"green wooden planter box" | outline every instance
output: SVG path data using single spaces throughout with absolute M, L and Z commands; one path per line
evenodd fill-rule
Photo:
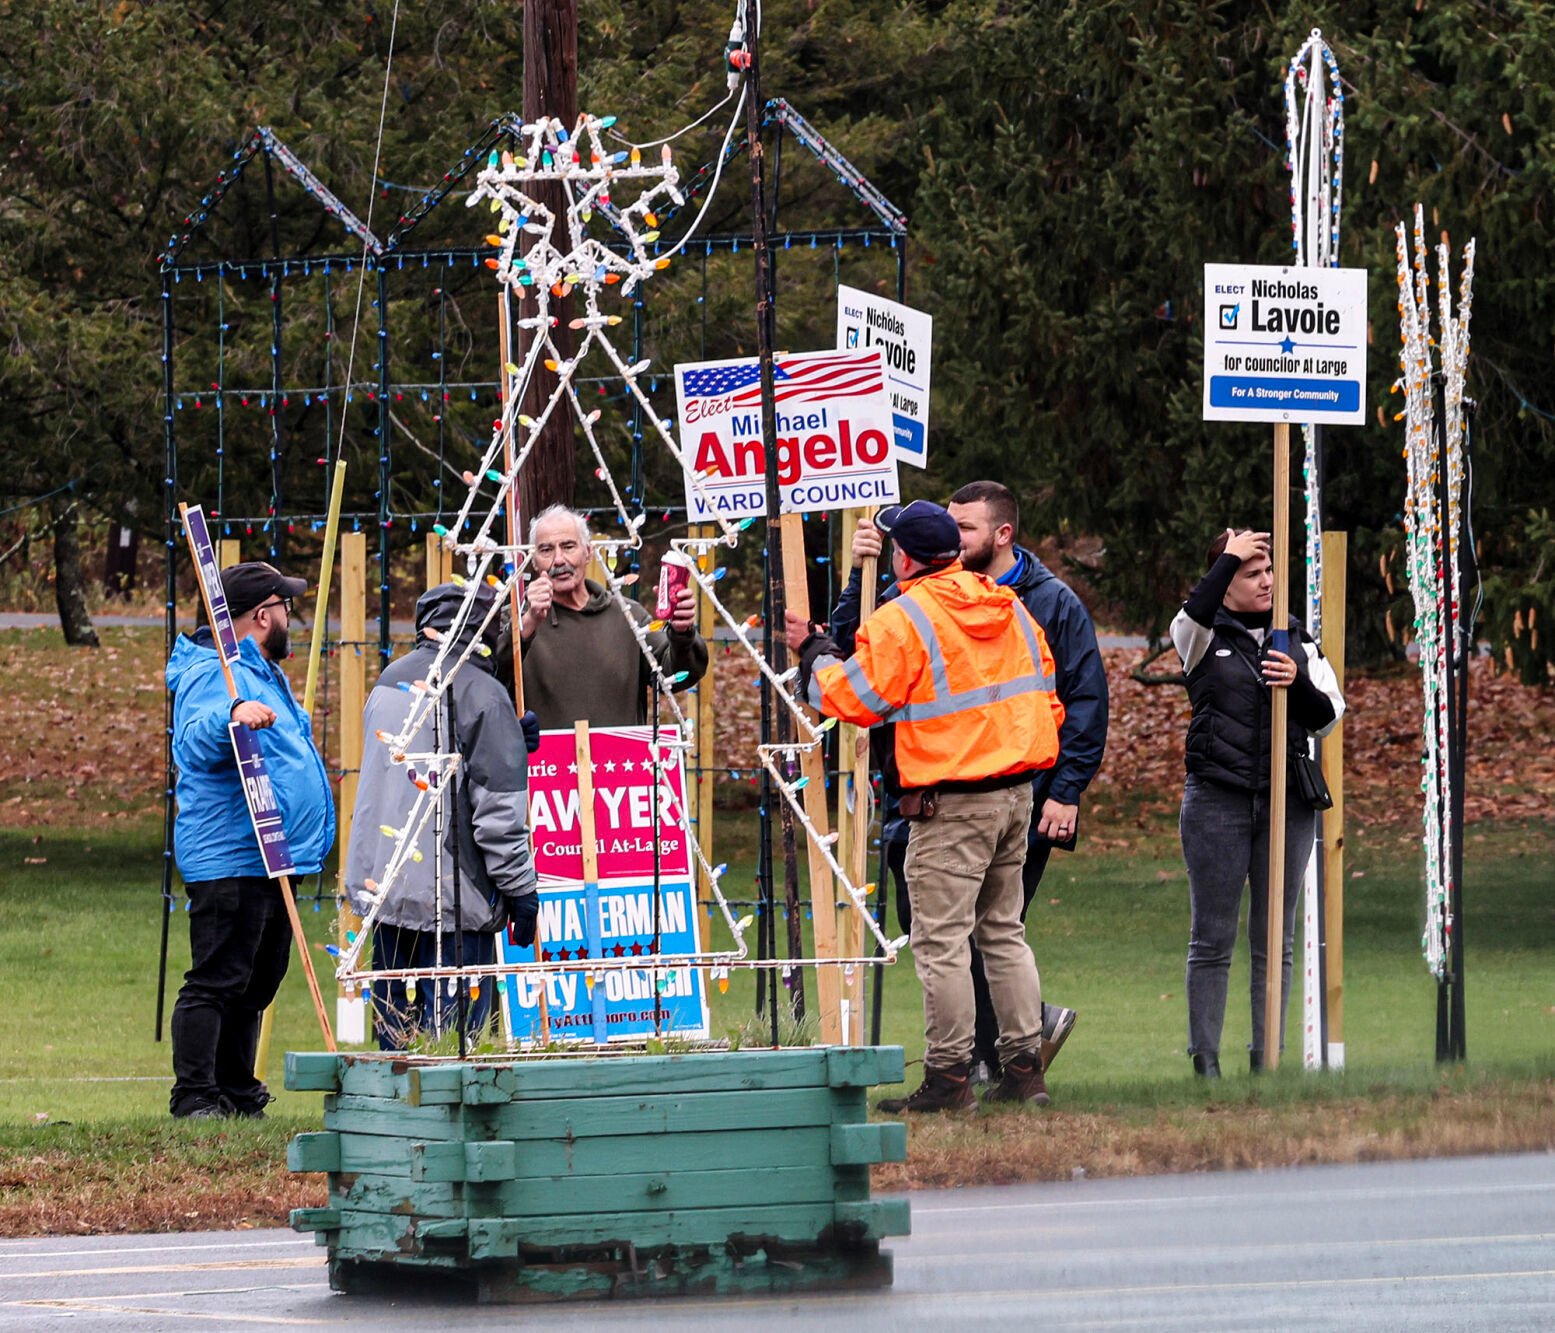
M 541 1060 L 497 1057 L 461 1061 L 381 1055 L 287 1054 L 286 1088 L 325 1093 L 324 1132 L 299 1134 L 288 1147 L 292 1171 L 329 1173 L 329 1206 L 292 1211 L 291 1224 L 328 1247 L 331 1285 L 347 1292 L 436 1279 L 473 1285 L 480 1300 L 513 1302 L 583 1297 L 805 1290 L 890 1284 L 891 1258 L 879 1241 L 910 1232 L 907 1201 L 870 1199 L 869 1165 L 906 1159 L 905 1125 L 867 1123 L 866 1089 L 903 1080 L 902 1048 L 823 1048 Z

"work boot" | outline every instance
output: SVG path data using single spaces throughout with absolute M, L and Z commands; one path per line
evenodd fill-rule
M 878 1109 L 889 1114 L 938 1112 L 968 1110 L 975 1107 L 976 1099 L 970 1079 L 969 1063 L 964 1062 L 944 1069 L 925 1068 L 923 1084 L 913 1093 L 905 1097 L 884 1099 L 878 1103 Z
M 1043 1017 L 1043 1027 L 1040 1049 L 1043 1071 L 1050 1069 L 1053 1061 L 1069 1035 L 1077 1018 L 1077 1012 L 1071 1009 L 1044 1003 L 1042 1007 Z
M 1029 1052 L 1008 1058 L 1004 1063 L 1002 1080 L 986 1094 L 985 1102 L 1023 1102 L 1046 1107 L 1050 1099 L 1045 1085 L 1042 1062 L 1036 1053 Z
M 1217 1054 L 1193 1054 L 1192 1059 L 1194 1071 L 1197 1076 L 1207 1079 L 1219 1079 L 1221 1075 Z

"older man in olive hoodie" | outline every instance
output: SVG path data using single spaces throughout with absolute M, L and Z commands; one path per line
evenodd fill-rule
M 525 705 L 536 712 L 544 729 L 565 729 L 584 719 L 594 726 L 638 726 L 647 720 L 646 702 L 654 683 L 653 672 L 619 607 L 607 590 L 583 575 L 592 554 L 587 519 L 560 504 L 538 514 L 531 529 L 537 575 L 529 584 L 520 635 Z M 696 592 L 689 587 L 681 591 L 665 628 L 648 631 L 649 648 L 665 677 L 684 675 L 672 687 L 678 691 L 694 685 L 706 673 L 709 652 L 696 631 Z M 641 626 L 652 622 L 647 610 L 631 602 L 631 613 Z

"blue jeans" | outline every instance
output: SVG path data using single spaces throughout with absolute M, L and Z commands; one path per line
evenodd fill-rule
M 1191 923 L 1186 975 L 1189 1054 L 1218 1056 L 1226 1003 L 1230 962 L 1234 948 L 1243 887 L 1251 885 L 1248 923 L 1251 969 L 1252 1052 L 1263 1053 L 1266 966 L 1269 814 L 1268 795 L 1231 788 L 1189 775 L 1185 785 L 1180 821 L 1180 835 L 1190 888 Z M 1314 812 L 1292 793 L 1287 794 L 1284 917 L 1281 997 L 1289 997 L 1295 916 L 1314 833 Z M 1281 1002 L 1280 1041 L 1283 1050 L 1286 1003 Z
M 420 978 L 415 983 L 414 999 L 407 992 L 407 981 L 382 979 L 372 982 L 375 1033 L 381 1050 L 404 1050 L 417 1034 L 437 1035 L 457 1030 L 457 986 L 451 994 L 449 979 Z M 438 966 L 437 933 L 377 924 L 374 928 L 374 967 L 383 971 Z M 479 977 L 479 996 L 467 1002 L 467 1033 L 478 1037 L 491 1018 L 496 978 L 490 975 Z M 488 965 L 496 960 L 496 933 L 468 931 L 463 932 L 463 965 Z M 441 966 L 455 966 L 455 934 L 447 931 L 441 935 Z M 468 987 L 471 979 L 457 979 L 457 984 Z

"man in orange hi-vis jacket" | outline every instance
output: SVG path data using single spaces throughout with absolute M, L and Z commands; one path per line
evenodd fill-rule
M 1055 764 L 1064 709 L 1055 692 L 1055 665 L 1041 629 L 1010 590 L 962 567 L 958 524 L 943 507 L 919 500 L 883 509 L 874 522 L 893 541 L 892 568 L 903 594 L 880 609 L 857 631 L 855 654 L 847 660 L 818 627 L 789 611 L 785 627 L 788 646 L 799 654 L 801 688 L 811 705 L 828 715 L 863 726 L 895 722 L 894 756 L 902 792 L 901 811 L 912 823 L 906 862 L 913 910 L 911 941 L 924 999 L 926 1043 L 924 1082 L 912 1095 L 879 1103 L 888 1112 L 961 1110 L 977 1104 L 969 1075 L 976 1011 L 969 967 L 969 939 L 982 953 L 1000 1032 L 998 1051 L 1004 1075 L 987 1100 L 1048 1103 L 1039 1049 L 1042 1030 L 1039 976 L 1022 924 L 1022 872 L 1032 811 L 1032 772 Z

